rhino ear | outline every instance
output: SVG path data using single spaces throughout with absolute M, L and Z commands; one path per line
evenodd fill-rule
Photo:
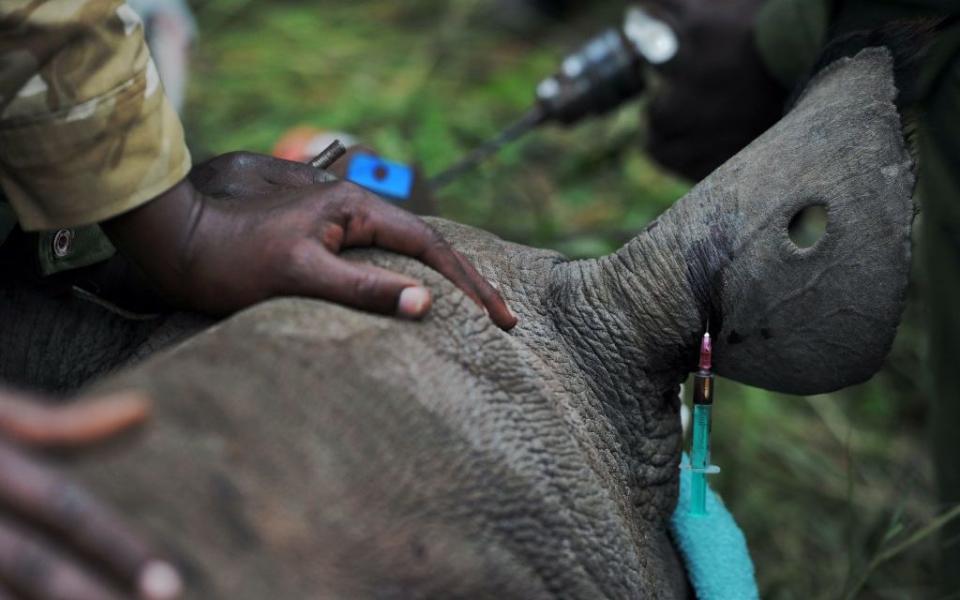
M 834 61 L 813 77 L 790 112 L 781 121 L 711 175 L 693 193 L 719 209 L 710 217 L 714 239 L 718 228 L 726 259 L 713 278 L 711 327 L 715 336 L 716 366 L 720 374 L 753 385 L 791 393 L 821 393 L 868 379 L 880 366 L 891 345 L 904 305 L 910 259 L 911 199 L 915 178 L 895 101 L 897 93 L 891 52 L 876 46 Z M 813 206 L 825 216 L 825 232 L 812 246 L 803 247 L 792 240 L 789 228 Z

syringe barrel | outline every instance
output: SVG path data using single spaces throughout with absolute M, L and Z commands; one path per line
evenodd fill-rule
M 704 471 L 710 464 L 710 438 L 712 405 L 708 404 L 694 404 L 693 411 L 693 432 L 691 450 L 691 466 L 694 470 L 691 479 L 691 502 L 690 509 L 693 514 L 706 514 L 706 480 Z
M 711 405 L 694 405 L 693 418 L 693 436 L 691 448 L 691 464 L 696 469 L 706 469 L 710 464 L 710 441 L 712 410 Z

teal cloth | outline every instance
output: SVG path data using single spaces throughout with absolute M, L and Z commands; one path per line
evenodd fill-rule
M 689 578 L 698 600 L 750 600 L 759 598 L 753 564 L 747 546 L 745 537 L 718 495 L 708 489 L 706 501 L 707 515 L 690 515 L 689 510 L 691 480 L 691 471 L 682 468 L 680 480 L 680 495 L 677 506 L 671 521 L 671 533 L 683 559 Z M 681 459 L 684 466 L 690 465 L 685 453 Z

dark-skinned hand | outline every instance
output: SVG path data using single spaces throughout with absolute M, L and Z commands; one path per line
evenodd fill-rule
M 486 311 L 497 325 L 507 330 L 517 322 L 497 290 L 481 277 L 474 267 L 425 222 L 349 182 L 327 180 L 325 173 L 303 164 L 255 154 L 235 153 L 218 157 L 195 168 L 191 175 L 167 192 L 137 209 L 101 224 L 120 251 L 135 262 L 160 293 L 179 306 L 212 314 L 227 314 L 274 296 L 295 295 L 321 298 L 365 310 L 410 318 L 420 318 L 430 309 L 431 295 L 420 281 L 367 264 L 348 261 L 338 255 L 343 248 L 376 247 L 413 257 L 445 276 Z
M 104 600 L 133 597 L 151 600 L 166 600 L 180 596 L 181 579 L 168 562 L 163 560 L 116 514 L 85 491 L 33 455 L 38 450 L 47 448 L 74 449 L 98 442 L 143 422 L 149 414 L 150 404 L 140 393 L 123 393 L 57 407 L 0 388 L 0 598 L 29 598 L 37 600 Z
M 766 130 L 781 116 L 787 92 L 767 71 L 755 46 L 753 32 L 755 18 L 764 0 L 730 0 L 723 2 L 696 0 L 648 0 L 644 5 L 671 25 L 677 33 L 679 44 L 678 56 L 661 68 L 662 86 L 651 100 L 648 112 L 649 127 L 648 152 L 662 165 L 690 179 L 700 180 Z

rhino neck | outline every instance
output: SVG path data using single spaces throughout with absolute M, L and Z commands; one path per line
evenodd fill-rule
M 626 390 L 639 379 L 677 384 L 694 367 L 700 338 L 709 321 L 712 329 L 721 319 L 717 305 L 720 270 L 728 263 L 729 250 L 712 216 L 691 214 L 690 205 L 697 204 L 693 193 L 649 225 L 647 229 L 616 252 L 602 258 L 568 262 L 558 266 L 559 274 L 553 277 L 551 295 L 556 306 L 555 317 L 564 336 L 572 340 L 576 351 L 588 362 L 596 363 L 594 373 L 608 385 L 616 389 Z
M 569 262 L 557 266 L 550 294 L 555 307 L 554 320 L 600 404 L 600 410 L 616 434 L 617 448 L 604 448 L 617 453 L 627 479 L 631 504 L 643 519 L 665 519 L 671 514 L 676 498 L 677 469 L 681 440 L 678 394 L 679 385 L 695 360 L 697 343 L 710 312 L 709 298 L 690 282 L 710 275 L 698 261 L 698 245 L 691 229 L 676 227 L 672 210 L 615 253 L 599 259 Z

